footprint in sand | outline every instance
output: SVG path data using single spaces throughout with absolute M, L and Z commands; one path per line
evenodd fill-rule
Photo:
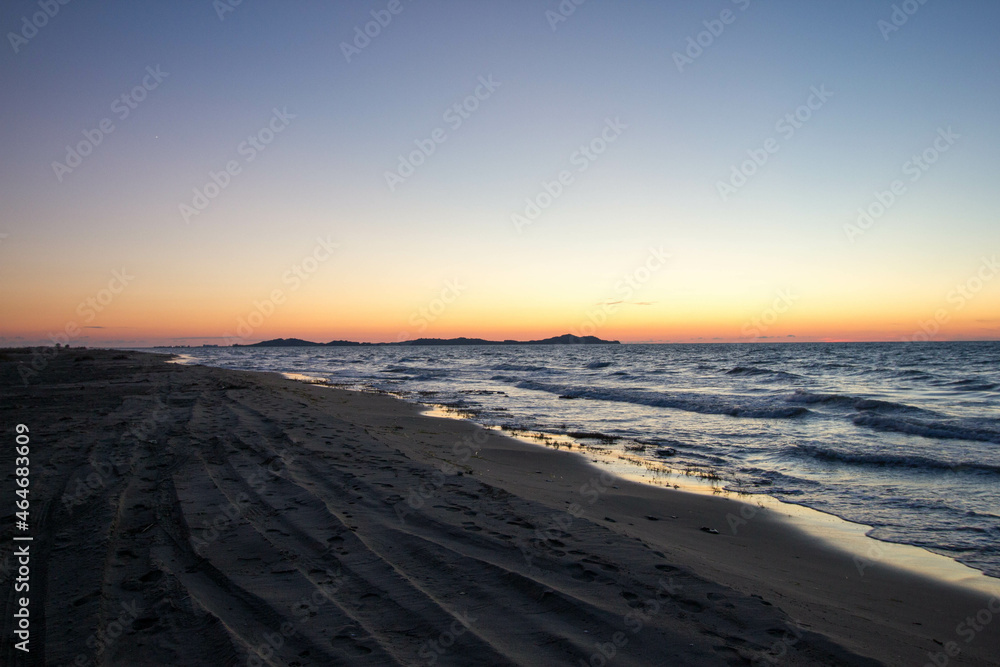
M 568 568 L 571 578 L 579 581 L 588 582 L 586 583 L 592 582 L 597 578 L 597 574 L 594 572 L 585 568 L 578 563 L 572 565 Z
M 639 595 L 629 591 L 622 591 L 621 595 L 628 603 L 629 607 L 634 608 L 640 607 L 643 603 Z
M 593 565 L 596 565 L 606 571 L 613 572 L 617 572 L 621 569 L 619 567 L 601 559 L 591 556 L 582 559 L 582 561 Z
M 353 657 L 358 657 L 371 654 L 373 649 L 357 643 L 349 637 L 342 636 L 338 636 L 331 639 L 331 643 L 336 649 Z

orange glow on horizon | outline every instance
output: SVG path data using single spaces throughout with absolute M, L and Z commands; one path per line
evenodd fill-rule
M 517 300 L 508 291 L 472 290 L 451 296 L 435 282 L 405 291 L 331 289 L 318 280 L 298 291 L 282 290 L 263 279 L 250 287 L 206 289 L 196 284 L 148 286 L 139 280 L 115 294 L 106 276 L 69 293 L 55 283 L 26 283 L 0 293 L 4 312 L 17 314 L 0 322 L 0 339 L 6 345 L 51 343 L 60 333 L 73 345 L 140 346 L 166 344 L 246 344 L 274 338 L 299 338 L 320 342 L 340 339 L 367 342 L 395 342 L 423 338 L 540 339 L 569 333 L 632 342 L 875 341 L 924 340 L 1000 340 L 1000 320 L 995 313 L 997 284 L 970 301 L 954 301 L 941 294 L 931 298 L 912 293 L 878 301 L 862 302 L 850 295 L 803 293 L 782 301 L 782 290 L 760 290 L 744 295 L 705 291 L 697 294 L 679 291 L 670 283 L 651 288 L 632 300 L 593 301 L 567 287 L 560 293 L 528 292 L 528 298 Z

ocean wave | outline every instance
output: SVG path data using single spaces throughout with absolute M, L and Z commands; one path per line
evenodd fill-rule
M 748 474 L 752 476 L 752 483 L 763 482 L 770 485 L 774 488 L 794 488 L 798 489 L 804 487 L 820 488 L 824 485 L 818 481 L 785 473 L 775 470 L 769 470 L 757 467 L 750 466 L 741 468 L 739 472 Z
M 764 368 L 757 368 L 738 366 L 726 371 L 726 375 L 760 375 L 773 373 L 774 371 Z
M 543 371 L 548 369 L 546 368 L 547 367 L 527 364 L 519 364 L 503 363 L 491 367 L 491 370 L 502 371 L 529 372 Z
M 866 412 L 894 412 L 917 413 L 932 415 L 937 414 L 932 411 L 917 407 L 905 404 L 875 399 L 860 399 L 853 406 L 856 410 Z
M 784 371 L 770 369 L 765 367 L 758 368 L 752 367 L 738 366 L 726 371 L 726 375 L 737 376 L 745 376 L 749 377 L 756 376 L 765 376 L 776 379 L 780 378 L 787 379 L 801 378 L 802 376 Z
M 379 371 L 380 373 L 396 375 L 396 379 L 422 381 L 437 380 L 448 375 L 449 371 L 445 369 L 402 365 L 391 365 Z
M 872 399 L 833 393 L 814 393 L 803 390 L 797 390 L 793 393 L 784 397 L 785 401 L 791 403 L 835 405 L 850 407 L 856 410 L 867 413 L 884 412 L 897 412 L 935 416 L 939 413 L 910 405 L 877 399 Z
M 979 391 L 990 391 L 999 387 L 998 383 L 984 381 L 977 379 L 966 379 L 948 383 L 947 386 L 952 387 L 958 391 L 966 391 L 970 392 Z
M 759 402 L 755 404 L 739 405 L 731 404 L 720 398 L 701 395 L 674 395 L 635 390 L 593 387 L 568 387 L 527 380 L 518 383 L 517 387 L 558 394 L 562 398 L 601 400 L 656 407 L 670 408 L 702 414 L 715 414 L 749 418 L 791 418 L 806 414 L 810 411 L 803 407 L 775 406 Z
M 812 445 L 798 445 L 785 450 L 793 454 L 803 455 L 820 460 L 879 467 L 897 467 L 930 470 L 942 470 L 980 472 L 995 474 L 1000 474 L 1000 466 L 974 462 L 950 462 L 923 456 L 915 455 L 880 453 L 847 452 L 831 448 Z
M 916 377 L 920 378 L 927 377 L 933 377 L 933 375 L 925 371 L 917 369 L 906 369 L 897 371 L 897 375 L 901 377 Z
M 614 362 L 600 361 L 592 361 L 584 366 L 588 369 L 594 370 L 604 368 L 611 366 Z
M 853 405 L 859 398 L 838 394 L 814 393 L 803 390 L 797 390 L 792 394 L 785 396 L 784 401 L 792 403 L 815 404 L 836 404 Z
M 902 418 L 871 414 L 856 415 L 853 420 L 854 424 L 882 431 L 903 433 L 931 438 L 954 440 L 964 440 L 995 443 L 1000 444 L 1000 432 L 992 429 L 965 426 L 954 423 Z
M 381 370 L 380 372 L 385 373 L 412 373 L 419 372 L 419 369 L 401 365 L 391 365 Z

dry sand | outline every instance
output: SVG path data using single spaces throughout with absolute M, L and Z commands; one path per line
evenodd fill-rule
M 169 364 L 157 355 L 72 349 L 61 351 L 24 385 L 16 364 L 32 362 L 27 351 L 5 351 L 0 358 L 4 490 L 0 574 L 5 603 L 0 664 L 105 665 L 870 665 L 989 665 L 1000 657 L 1000 599 L 873 563 L 861 577 L 852 556 L 810 537 L 771 512 L 756 512 L 736 501 L 652 487 L 611 477 L 579 455 L 537 447 L 464 422 L 419 416 L 417 407 L 392 398 L 307 385 L 272 375 Z M 13 432 L 18 422 L 31 428 L 31 654 L 13 649 Z M 730 528 L 742 510 L 746 523 Z

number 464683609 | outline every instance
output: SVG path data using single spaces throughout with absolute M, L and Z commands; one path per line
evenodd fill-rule
M 29 503 L 28 499 L 29 471 L 29 445 L 30 439 L 28 435 L 29 429 L 25 424 L 17 424 L 16 429 L 17 457 L 15 462 L 16 468 L 15 472 L 19 488 L 15 492 L 19 499 L 16 503 L 18 511 L 16 515 L 19 522 L 18 526 L 23 530 L 27 530 L 27 526 Z

